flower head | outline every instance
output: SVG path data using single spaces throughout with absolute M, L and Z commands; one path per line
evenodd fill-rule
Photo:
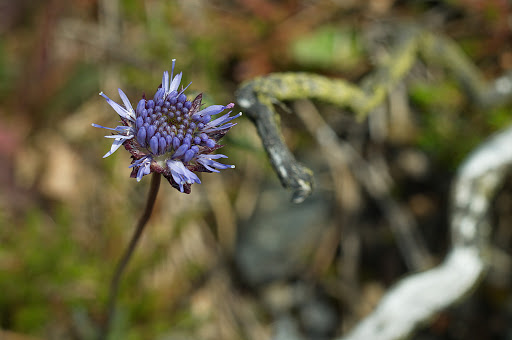
M 100 94 L 121 118 L 121 124 L 115 128 L 104 127 L 96 124 L 91 125 L 113 131 L 113 134 L 104 137 L 115 139 L 110 150 L 103 157 L 109 156 L 123 145 L 131 154 L 133 160 L 131 165 L 132 171 L 131 176 L 140 181 L 142 177 L 152 172 L 161 173 L 166 177 L 172 186 L 184 193 L 190 193 L 192 183 L 202 183 L 195 172 L 218 172 L 223 169 L 234 168 L 234 165 L 227 165 L 214 160 L 227 157 L 221 154 L 211 154 L 222 146 L 217 143 L 236 123 L 231 123 L 233 119 L 238 118 L 241 114 L 230 116 L 231 111 L 212 121 L 211 117 L 233 107 L 233 103 L 226 105 L 214 105 L 201 109 L 202 93 L 190 102 L 184 93 L 185 89 L 179 89 L 182 77 L 182 72 L 173 77 L 175 59 L 172 63 L 171 76 L 166 70 L 163 74 L 162 83 L 152 99 L 146 99 L 144 94 L 134 110 L 128 98 L 120 88 L 119 93 L 124 107 L 110 99 L 102 91 Z

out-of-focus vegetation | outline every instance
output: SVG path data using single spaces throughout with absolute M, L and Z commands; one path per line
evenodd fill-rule
M 388 0 L 352 1 L 247 1 L 82 0 L 14 1 L 4 0 L 0 2 L 0 208 L 0 339 L 92 339 L 105 314 L 104 308 L 110 277 L 143 207 L 149 180 L 131 180 L 128 153 L 121 149 L 106 159 L 101 158 L 111 145 L 91 123 L 115 127 L 118 117 L 98 94 L 101 90 L 116 101 L 119 86 L 135 104 L 143 93 L 152 94 L 174 57 L 185 84 L 192 81 L 189 91 L 204 92 L 207 104 L 232 102 L 239 82 L 275 71 L 311 71 L 356 82 L 371 70 L 374 60 L 391 46 L 393 22 L 414 20 L 454 39 L 486 77 L 492 79 L 512 69 L 511 3 L 505 0 L 399 1 Z M 225 139 L 223 151 L 238 168 L 217 174 L 202 174 L 202 184 L 192 186 L 192 195 L 185 195 L 163 184 L 152 219 L 129 267 L 122 286 L 113 339 L 266 339 L 288 321 L 309 338 L 324 338 L 343 333 L 368 312 L 387 287 L 407 272 L 386 220 L 367 194 L 347 175 L 341 208 L 325 160 L 295 114 L 281 113 L 287 141 L 298 157 L 316 171 L 317 193 L 301 205 L 293 205 L 272 172 L 252 124 L 242 118 Z M 487 111 L 472 107 L 450 74 L 419 61 L 390 105 L 405 115 L 403 128 L 380 135 L 373 125 L 355 120 L 351 114 L 320 103 L 318 107 L 335 131 L 364 154 L 380 154 L 390 165 L 390 174 L 395 179 L 394 198 L 414 215 L 434 260 L 442 259 L 448 240 L 446 218 L 450 178 L 463 157 L 487 135 L 511 122 L 511 106 Z M 505 339 L 512 334 L 511 247 L 510 190 L 505 190 L 496 201 L 496 233 L 498 260 L 487 281 L 466 304 L 446 312 L 421 332 L 421 339 Z

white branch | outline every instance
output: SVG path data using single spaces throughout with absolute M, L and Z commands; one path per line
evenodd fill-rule
M 453 190 L 451 226 L 453 246 L 443 263 L 436 268 L 404 278 L 388 291 L 374 311 L 356 326 L 353 331 L 340 339 L 347 340 L 392 340 L 405 338 L 413 332 L 418 326 L 432 318 L 435 314 L 463 298 L 477 285 L 487 265 L 482 255 L 489 242 L 488 237 L 490 230 L 488 211 L 491 201 L 512 163 L 512 127 L 490 138 L 474 151 L 470 155 L 460 168 L 453 186 Z

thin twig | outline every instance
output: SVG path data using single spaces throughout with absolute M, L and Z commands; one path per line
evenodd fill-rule
M 419 55 L 428 62 L 438 64 L 453 73 L 470 100 L 482 108 L 489 109 L 512 101 L 512 71 L 487 84 L 480 73 L 463 52 L 453 41 L 428 32 L 421 27 L 413 25 L 406 25 L 400 29 L 396 45 L 388 56 L 379 63 L 374 71 L 362 79 L 359 86 L 342 79 L 332 79 L 315 74 L 305 73 L 275 73 L 246 81 L 238 89 L 236 95 L 238 104 L 244 109 L 244 113 L 254 122 L 271 163 L 283 186 L 291 190 L 293 203 L 301 203 L 313 192 L 313 174 L 311 170 L 298 162 L 286 145 L 280 127 L 280 119 L 273 105 L 286 101 L 292 101 L 302 99 L 313 99 L 351 110 L 360 120 L 384 104 L 390 91 L 402 82 L 413 66 Z
M 296 107 L 295 113 L 303 121 L 306 128 L 315 138 L 324 152 L 329 155 L 326 159 L 335 180 L 340 177 L 340 169 L 348 168 L 359 183 L 375 200 L 389 221 L 392 231 L 395 236 L 402 255 L 410 270 L 416 271 L 423 270 L 431 266 L 433 260 L 418 229 L 417 224 L 409 212 L 401 207 L 391 195 L 391 189 L 393 185 L 391 177 L 386 175 L 388 170 L 364 159 L 353 146 L 337 137 L 335 132 L 325 121 L 310 102 L 300 101 L 300 106 L 310 108 L 306 111 Z
M 115 306 L 117 299 L 121 278 L 127 265 L 128 264 L 141 236 L 144 229 L 151 215 L 160 185 L 161 177 L 160 173 L 153 173 L 152 176 L 150 188 L 147 199 L 145 208 L 143 214 L 139 220 L 130 242 L 118 264 L 110 285 L 109 296 L 107 307 L 107 318 L 103 326 L 99 335 L 99 339 L 103 340 L 107 339 L 115 312 Z

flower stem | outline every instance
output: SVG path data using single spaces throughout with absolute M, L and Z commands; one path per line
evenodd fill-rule
M 121 278 L 132 256 L 144 229 L 151 215 L 160 185 L 161 177 L 160 173 L 153 173 L 152 176 L 150 188 L 147 199 L 145 208 L 143 214 L 140 218 L 130 242 L 118 264 L 115 272 L 112 278 L 110 286 L 107 308 L 107 318 L 100 331 L 99 338 L 101 340 L 106 340 L 110 331 L 111 325 L 114 318 L 115 310 L 115 305 L 117 300 Z

